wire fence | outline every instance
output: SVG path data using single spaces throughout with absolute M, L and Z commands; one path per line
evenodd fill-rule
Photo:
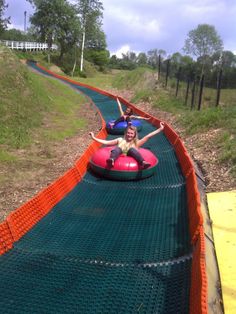
M 213 68 L 203 74 L 199 75 L 190 71 L 183 70 L 181 67 L 172 66 L 170 58 L 158 66 L 158 81 L 170 94 L 178 99 L 193 110 L 201 110 L 202 108 L 224 106 L 231 104 L 236 102 L 236 70 L 229 72 L 224 71 L 221 67 L 217 69 Z

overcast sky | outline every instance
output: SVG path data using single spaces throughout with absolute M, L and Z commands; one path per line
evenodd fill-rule
M 206 24 L 213 25 L 223 41 L 224 46 L 224 50 L 230 50 L 236 54 L 236 0 L 131 0 L 101 0 L 104 8 L 103 27 L 107 40 L 108 49 L 112 54 L 116 53 L 120 57 L 122 52 L 132 51 L 137 53 L 142 52 L 146 52 L 152 49 L 163 49 L 169 54 L 176 52 L 183 53 L 182 48 L 190 30 L 196 29 L 199 24 Z M 24 30 L 24 12 L 27 12 L 26 19 L 28 28 L 29 24 L 29 17 L 33 12 L 31 5 L 25 0 L 4 0 L 9 6 L 4 15 L 11 17 L 11 27 Z

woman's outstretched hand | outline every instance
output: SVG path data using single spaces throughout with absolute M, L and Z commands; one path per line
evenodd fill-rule
M 160 122 L 160 127 L 163 131 L 164 127 L 164 122 Z

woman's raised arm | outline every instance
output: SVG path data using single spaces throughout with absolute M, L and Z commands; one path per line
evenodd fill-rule
M 142 117 L 144 116 L 131 115 L 130 118 L 133 119 L 131 118 L 136 119 L 149 120 L 152 118 L 150 117 Z
M 149 139 L 155 135 L 161 132 L 164 128 L 164 123 L 162 122 L 160 122 L 160 127 L 156 130 L 148 134 L 138 141 L 137 146 L 140 147 Z
M 106 140 L 100 139 L 96 137 L 95 137 L 93 132 L 89 132 L 89 134 L 93 140 L 94 140 L 99 143 L 106 145 L 114 145 L 118 144 L 118 139 L 110 140 Z
M 117 96 L 117 101 L 120 112 L 121 116 L 125 115 L 124 114 L 121 104 L 118 97 Z

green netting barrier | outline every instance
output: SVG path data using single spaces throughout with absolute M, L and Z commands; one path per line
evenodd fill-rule
M 185 182 L 173 148 L 162 132 L 149 140 L 143 147 L 151 150 L 158 157 L 159 161 L 155 174 L 147 179 L 138 181 L 113 181 L 99 177 L 88 171 L 82 181 L 65 197 L 46 216 L 15 244 L 13 249 L 0 257 L 0 306 L 2 313 L 143 313 L 188 313 L 189 307 L 190 274 L 191 268 L 191 250 L 189 234 Z M 116 101 L 88 88 L 73 85 L 91 98 L 107 121 L 119 115 Z M 140 137 L 155 129 L 147 121 L 143 121 L 143 126 Z M 118 137 L 110 135 L 109 138 Z

